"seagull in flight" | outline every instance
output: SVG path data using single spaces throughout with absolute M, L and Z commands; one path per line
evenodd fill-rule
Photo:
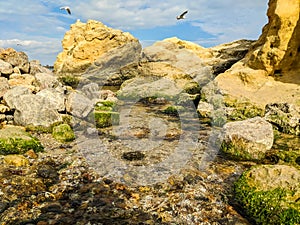
M 183 13 L 176 17 L 177 20 L 184 19 L 185 19 L 185 14 L 189 13 L 188 12 L 187 10 L 183 12 Z
M 71 11 L 69 6 L 63 6 L 65 7 L 60 7 L 60 10 L 66 10 L 67 13 L 71 15 Z

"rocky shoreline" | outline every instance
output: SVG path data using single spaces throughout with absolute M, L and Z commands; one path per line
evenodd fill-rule
M 287 10 L 284 0 L 270 0 L 268 13 L 269 21 L 258 41 L 242 40 L 207 48 L 176 38 L 168 38 L 143 49 L 138 40 L 128 33 L 110 28 L 98 21 L 76 22 L 66 34 L 62 42 L 63 52 L 59 54 L 52 71 L 40 65 L 38 61 L 29 61 L 26 53 L 8 49 L 0 49 L 0 197 L 0 224 L 48 225 L 59 224 L 208 224 L 300 224 L 300 218 L 300 136 L 299 20 L 299 7 Z

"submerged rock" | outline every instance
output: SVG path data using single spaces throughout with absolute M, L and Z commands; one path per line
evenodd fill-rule
M 60 125 L 53 127 L 52 136 L 57 140 L 61 142 L 69 142 L 74 140 L 75 139 L 75 135 L 71 127 L 67 124 L 60 124 Z
M 28 166 L 29 164 L 29 160 L 25 157 L 21 155 L 17 155 L 13 154 L 11 155 L 7 155 L 3 158 L 5 163 L 9 165 L 12 165 L 18 167 L 24 166 Z

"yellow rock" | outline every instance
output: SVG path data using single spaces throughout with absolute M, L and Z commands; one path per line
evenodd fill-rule
M 267 15 L 269 19 L 268 24 L 263 28 L 263 32 L 256 44 L 252 52 L 248 56 L 248 60 L 247 65 L 255 69 L 265 69 L 269 75 L 280 72 L 292 69 L 296 67 L 299 69 L 300 63 L 299 56 L 299 46 L 300 22 L 299 18 L 300 12 L 300 0 L 270 0 Z
M 71 25 L 71 29 L 67 31 L 62 41 L 63 52 L 59 53 L 57 57 L 56 61 L 54 65 L 54 70 L 57 74 L 74 73 L 80 74 L 80 73 L 85 71 L 95 60 L 112 49 L 123 45 L 129 42 L 137 42 L 139 41 L 129 33 L 114 29 L 108 27 L 102 23 L 94 20 L 88 20 L 86 24 L 79 21 Z
M 8 155 L 4 156 L 4 162 L 9 165 L 13 165 L 17 167 L 26 166 L 30 165 L 29 164 L 29 160 L 25 157 L 21 155 Z
M 245 58 L 232 66 L 229 70 L 222 74 L 218 75 L 215 80 L 218 88 L 226 95 L 235 99 L 245 99 L 264 108 L 267 103 L 284 102 L 300 106 L 300 59 L 300 49 L 299 45 L 300 31 L 300 0 L 270 0 L 267 14 L 269 19 L 268 24 L 263 28 L 262 33 L 255 45 L 251 48 Z

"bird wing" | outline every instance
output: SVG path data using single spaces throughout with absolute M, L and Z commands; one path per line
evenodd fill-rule
M 60 7 L 60 10 L 66 10 L 68 14 L 72 14 L 71 13 L 70 7 L 66 6 L 62 7 Z
M 188 11 L 183 12 L 180 16 L 181 17 L 183 17 L 186 13 L 187 15 Z
M 66 11 L 69 13 L 67 14 L 71 14 L 71 12 L 70 8 L 66 8 Z

